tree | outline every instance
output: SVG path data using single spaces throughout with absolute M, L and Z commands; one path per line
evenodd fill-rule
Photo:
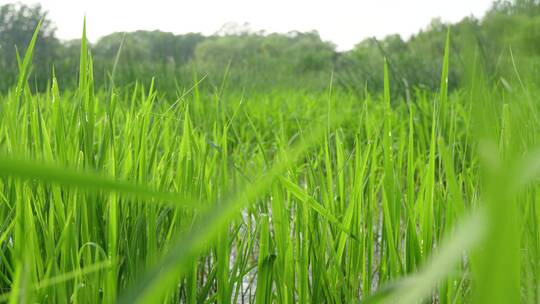
M 336 55 L 335 46 L 322 40 L 316 31 L 305 33 L 293 32 L 287 34 L 243 33 L 238 34 L 212 37 L 199 44 L 195 51 L 195 58 L 197 66 L 203 73 L 208 74 L 215 83 L 220 83 L 221 77 L 230 64 L 229 81 L 239 88 L 273 89 L 284 86 L 290 87 L 317 88 L 325 88 L 330 77 L 331 68 Z
M 34 72 L 31 79 L 35 80 L 38 87 L 44 87 L 50 74 L 51 69 L 59 47 L 61 47 L 60 43 L 55 37 L 55 28 L 53 22 L 47 18 L 47 14 L 38 3 L 33 6 L 29 6 L 21 4 L 7 4 L 0 7 L 0 67 L 3 71 L 1 78 L 0 89 L 5 89 L 13 84 L 17 76 L 18 68 L 16 58 L 16 50 L 22 56 L 40 20 L 42 23 L 34 53 Z

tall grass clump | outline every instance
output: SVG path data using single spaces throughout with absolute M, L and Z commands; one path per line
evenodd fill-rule
M 417 90 L 408 103 L 392 98 L 388 64 L 384 65 L 384 94 L 368 94 L 362 99 L 329 86 L 326 95 L 280 91 L 246 95 L 228 94 L 222 89 L 200 91 L 198 75 L 190 89 L 179 93 L 177 100 L 168 100 L 154 89 L 154 83 L 115 88 L 112 74 L 110 90 L 94 89 L 92 58 L 83 33 L 77 89 L 63 91 L 53 74 L 49 90 L 36 95 L 27 84 L 36 34 L 19 62 L 19 83 L 0 99 L 0 299 L 12 303 L 180 303 L 309 303 L 426 303 L 539 303 L 540 242 L 537 177 L 540 169 L 538 88 L 521 76 L 519 58 L 512 57 L 512 75 L 501 85 L 484 75 L 479 57 L 470 56 L 469 86 L 453 92 L 448 92 L 450 34 L 442 58 L 440 88 L 437 92 Z

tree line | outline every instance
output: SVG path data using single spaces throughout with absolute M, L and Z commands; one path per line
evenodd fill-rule
M 138 31 L 126 33 L 114 33 L 101 38 L 91 46 L 95 81 L 98 86 L 132 85 L 137 81 L 148 83 L 155 77 L 156 85 L 166 92 L 176 92 L 203 78 L 201 85 L 232 90 L 274 90 L 278 89 L 319 90 L 326 89 L 332 77 L 338 87 L 361 94 L 380 91 L 383 85 L 383 62 L 387 59 L 394 94 L 410 95 L 420 88 L 434 89 L 438 87 L 445 38 L 449 30 L 452 38 L 450 88 L 456 88 L 466 81 L 471 56 L 482 62 L 488 75 L 496 81 L 505 81 L 498 78 L 507 67 L 504 58 L 520 57 L 519 62 L 527 65 L 529 71 L 537 73 L 540 54 L 540 0 L 518 0 L 514 1 L 496 1 L 483 18 L 467 17 L 452 25 L 435 18 L 425 29 L 406 39 L 398 35 L 389 35 L 383 39 L 369 38 L 358 43 L 351 51 L 338 52 L 335 45 L 322 39 L 316 31 L 307 32 L 271 33 L 250 31 L 249 27 L 230 24 L 214 35 L 206 36 L 198 33 L 176 34 L 159 31 Z M 30 83 L 37 90 L 47 90 L 53 73 L 63 89 L 75 87 L 80 51 L 80 40 L 61 41 L 56 37 L 55 24 L 40 5 L 7 4 L 0 7 L 0 92 L 6 92 L 15 82 L 18 68 L 17 57 L 21 56 L 39 21 L 43 20 L 34 55 L 34 63 Z

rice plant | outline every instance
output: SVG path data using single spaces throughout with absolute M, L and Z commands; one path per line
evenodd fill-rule
M 63 90 L 54 76 L 46 93 L 33 93 L 28 83 L 36 34 L 19 62 L 19 78 L 16 86 L 0 99 L 0 284 L 2 301 L 13 303 L 318 303 L 538 303 L 540 299 L 540 218 L 537 177 L 540 167 L 537 90 L 530 79 L 502 87 L 489 81 L 475 61 L 471 62 L 470 86 L 448 93 L 450 34 L 442 57 L 440 86 L 436 93 L 417 89 L 408 103 L 392 97 L 388 65 L 384 65 L 384 94 L 365 94 L 365 98 L 333 88 L 330 77 L 327 94 L 286 91 L 246 95 L 230 94 L 221 89 L 200 91 L 197 82 L 173 101 L 147 83 L 107 90 L 94 88 L 92 59 L 83 30 L 77 90 Z

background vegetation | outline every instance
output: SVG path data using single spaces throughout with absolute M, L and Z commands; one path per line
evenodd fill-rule
M 320 90 L 327 84 L 333 71 L 338 87 L 363 95 L 366 89 L 372 92 L 381 91 L 383 86 L 381 68 L 384 58 L 388 59 L 390 77 L 395 86 L 392 93 L 404 96 L 419 88 L 435 90 L 438 86 L 444 38 L 448 29 L 452 30 L 450 90 L 458 87 L 467 81 L 465 59 L 472 43 L 477 44 L 491 78 L 497 80 L 500 76 L 503 60 L 511 45 L 521 56 L 537 59 L 540 55 L 540 19 L 538 0 L 520 0 L 513 2 L 497 1 L 483 18 L 468 17 L 455 24 L 445 24 L 436 18 L 422 31 L 405 40 L 398 35 L 390 35 L 380 40 L 370 38 L 360 42 L 351 51 L 337 52 L 333 43 L 321 40 L 317 32 L 291 32 L 286 34 L 251 32 L 247 26 L 228 24 L 213 37 L 194 33 L 179 35 L 157 31 L 140 31 L 128 33 L 114 33 L 99 39 L 91 48 L 93 56 L 96 86 L 106 86 L 110 73 L 115 66 L 115 82 L 119 85 L 132 85 L 137 81 L 148 85 L 152 77 L 156 77 L 156 86 L 163 92 L 175 93 L 178 88 L 190 87 L 195 73 L 200 77 L 207 76 L 204 86 L 219 87 L 226 75 L 229 90 L 270 91 L 275 89 Z M 9 3 L 0 8 L 0 68 L 3 72 L 1 76 L 0 91 L 5 92 L 17 79 L 17 66 L 14 46 L 22 49 L 29 40 L 38 21 L 44 18 L 34 56 L 35 66 L 31 79 L 32 87 L 41 91 L 46 88 L 54 67 L 60 87 L 74 89 L 77 80 L 70 76 L 77 71 L 80 41 L 59 41 L 55 36 L 54 23 L 40 6 L 31 7 Z M 533 73 L 538 72 L 538 59 L 534 61 Z

